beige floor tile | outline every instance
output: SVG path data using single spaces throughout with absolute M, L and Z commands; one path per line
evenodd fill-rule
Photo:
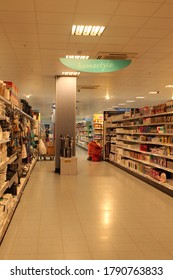
M 64 254 L 62 253 L 38 253 L 37 256 L 37 260 L 64 260 Z
M 154 240 L 152 242 L 148 242 L 144 240 L 140 242 L 136 242 L 137 246 L 141 249 L 141 251 L 145 252 L 148 251 L 164 251 L 164 247 L 156 240 L 152 239 Z
M 144 253 L 140 252 L 139 250 L 131 251 L 127 250 L 129 251 L 118 251 L 117 253 L 119 257 L 119 260 L 145 260 L 146 257 Z
M 62 253 L 63 251 L 63 245 L 61 237 L 62 236 L 58 236 L 52 235 L 51 234 L 46 236 L 43 235 L 39 236 L 38 245 L 38 253 L 48 254 L 48 253 L 52 254 L 53 253 Z
M 18 253 L 11 254 L 8 256 L 8 260 L 37 260 L 37 254 L 29 254 L 25 252 L 26 253 L 20 254 L 16 254 Z
M 88 252 L 72 253 L 70 253 L 66 252 L 65 254 L 64 252 L 65 259 L 68 260 L 92 260 L 92 257 L 90 253 Z
M 87 161 L 87 152 L 77 148 L 78 154 L 78 172 L 77 176 L 60 176 L 54 172 L 55 166 L 54 161 L 38 161 L 35 167 L 11 222 L 5 237 L 0 247 L 0 259 L 48 259 L 52 260 L 71 259 L 101 260 L 132 259 L 169 259 L 173 258 L 173 207 L 172 198 L 166 195 L 142 181 L 106 162 L 99 162 L 95 163 Z
M 93 259 L 96 260 L 119 260 L 119 255 L 115 252 L 112 251 L 108 252 L 104 252 L 96 251 L 91 253 Z
M 64 252 L 67 253 L 78 253 L 89 252 L 87 243 L 85 239 L 83 238 L 79 238 L 78 236 L 73 238 L 71 237 L 64 237 L 63 240 L 63 244 Z
M 145 251 L 144 253 L 146 261 L 147 259 L 150 260 L 173 260 L 173 255 L 172 257 L 170 253 L 166 251 L 161 251 L 163 250 L 159 251 L 160 250 L 156 251 L 152 251 L 153 250 L 149 251 Z

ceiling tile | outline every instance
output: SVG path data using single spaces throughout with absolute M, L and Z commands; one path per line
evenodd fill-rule
M 158 43 L 159 41 L 159 39 L 155 38 L 157 39 L 153 38 L 132 38 L 129 42 L 129 44 L 134 45 L 139 45 L 148 46 L 152 46 Z
M 103 25 L 103 26 L 107 25 L 111 18 L 111 16 L 109 15 L 105 15 L 89 14 L 76 14 L 74 15 L 73 24 L 80 25 Z
M 10 33 L 37 33 L 37 29 L 35 24 L 19 24 L 7 23 L 3 23 L 3 25 L 5 32 Z
M 7 33 L 7 36 L 10 41 L 23 42 L 38 42 L 38 39 L 37 34 L 23 33 Z
M 154 14 L 153 16 L 160 17 L 164 17 L 169 18 L 169 17 L 173 18 L 173 4 L 163 4 Z
M 96 52 L 95 57 L 97 53 L 102 51 L 103 52 L 120 52 L 123 46 L 124 45 L 112 44 L 102 44 L 101 50 L 100 51 L 100 47 L 96 48 Z
M 38 47 L 33 46 L 33 48 L 29 48 L 25 47 L 18 48 L 18 47 L 14 49 L 15 54 L 19 57 L 20 56 L 22 58 L 26 57 L 24 56 L 29 57 L 27 56 L 39 57 L 40 53 L 39 45 Z
M 36 18 L 35 13 L 31 12 L 27 12 L 21 11 L 23 12 L 13 11 L 1 11 L 0 9 L 0 22 L 3 23 L 21 23 L 36 23 Z
M 130 53 L 128 52 L 131 52 L 139 54 L 144 53 L 149 49 L 149 46 L 143 45 L 137 45 L 139 46 L 135 45 L 128 44 L 122 48 L 122 51 Z
M 117 45 L 125 44 L 129 41 L 130 37 L 122 37 L 114 36 L 116 37 L 111 37 L 103 36 L 105 37 L 101 37 L 99 43 L 102 44 L 119 44 Z
M 113 16 L 108 26 L 122 27 L 135 28 L 140 28 L 148 19 L 148 17 L 141 17 L 125 16 L 121 16 L 115 15 L 117 16 Z
M 40 24 L 49 24 L 47 25 L 52 24 L 72 24 L 73 16 L 73 14 L 71 13 L 41 13 L 38 12 L 37 15 L 37 22 Z
M 158 18 L 152 18 L 147 21 L 143 27 L 145 28 L 166 29 L 173 30 L 173 19 L 171 18 L 164 18 L 164 19 L 160 17 Z
M 4 31 L 2 25 L 0 23 L 0 33 L 3 33 Z
M 45 41 L 41 41 L 39 45 L 40 45 L 40 49 L 43 50 L 45 49 L 46 51 L 46 49 L 51 51 L 52 50 L 66 49 L 67 48 L 67 44 L 65 41 L 64 43 L 60 42 L 53 42 L 53 44 L 50 40 L 50 42 Z
M 139 16 L 152 16 L 154 12 L 158 9 L 160 5 L 159 3 L 155 3 L 151 2 L 150 3 L 144 2 L 133 2 L 121 1 L 119 6 L 116 12 L 116 15 L 122 15 Z
M 34 11 L 34 0 L 29 0 L 31 1 L 25 0 L 15 0 L 15 4 L 14 5 L 14 0 L 8 0 L 4 1 L 1 1 L 0 6 L 0 10 L 3 11 L 7 10 L 10 11 Z
M 144 28 L 140 30 L 135 34 L 135 37 L 139 37 L 143 38 L 141 37 L 152 38 L 162 38 L 166 36 L 166 35 L 170 33 L 171 32 L 167 29 L 150 29 L 152 28 L 148 29 L 150 28 L 146 29 Z
M 53 42 L 51 43 L 57 42 L 64 43 L 68 42 L 69 36 L 70 35 L 59 35 L 56 36 L 53 34 L 46 33 L 48 34 L 39 34 L 39 41 L 42 42 Z
M 69 50 L 76 51 L 80 51 L 78 52 L 82 51 L 85 52 L 86 56 L 87 55 L 87 51 L 91 51 L 94 50 L 97 45 L 97 41 L 96 43 L 78 43 L 80 42 L 72 43 L 70 42 L 68 45 L 68 49 L 67 49 L 69 53 Z
M 46 1 L 40 0 L 35 0 L 36 8 L 37 11 L 54 12 L 52 13 L 57 12 L 74 12 L 76 6 L 77 0 L 65 0 L 61 1 L 53 0 Z
M 130 37 L 134 35 L 138 30 L 138 28 L 130 28 L 126 27 L 128 28 L 114 27 L 106 27 L 105 31 L 104 32 L 104 37 L 109 36 L 109 37 L 113 36 L 124 37 Z
M 151 52 L 155 52 L 166 53 L 172 53 L 172 39 L 169 44 L 168 42 L 164 43 L 166 42 L 161 42 L 155 46 L 150 49 Z
M 27 52 L 31 51 L 29 50 L 33 48 L 37 48 L 39 47 L 37 42 L 26 42 L 28 43 L 24 42 L 11 42 L 11 44 L 14 50 L 15 49 L 19 49 L 23 50 L 23 49 L 25 50 L 26 48 Z
M 5 41 L 7 41 L 8 40 L 6 34 L 4 33 L 0 33 L 0 42 Z M 1 49 L 1 44 L 0 47 Z
M 105 14 L 103 15 L 109 14 L 113 14 L 115 11 L 119 3 L 119 1 L 108 1 L 110 2 L 103 0 L 94 0 L 96 1 L 90 0 L 80 0 L 79 2 L 78 0 L 77 10 L 76 8 L 76 13 L 93 14 Z
M 38 27 L 38 33 L 41 34 L 47 34 L 62 35 L 64 34 L 69 35 L 71 31 L 71 27 L 70 29 L 69 25 L 62 25 L 48 24 L 50 25 L 44 24 L 39 24 Z
M 76 43 L 91 44 L 95 44 L 99 41 L 100 37 L 96 36 L 75 36 L 71 35 L 69 41 L 69 43 Z

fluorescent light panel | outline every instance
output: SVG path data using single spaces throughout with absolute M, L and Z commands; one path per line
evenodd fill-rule
M 80 55 L 66 55 L 66 58 L 73 59 L 88 59 L 89 57 L 90 56 Z
M 96 26 L 86 25 L 88 26 L 80 25 L 73 25 L 72 28 L 72 33 L 70 34 L 74 35 L 78 35 L 91 36 L 101 36 L 101 35 L 103 32 L 105 28 L 105 26 Z
M 146 97 L 142 96 L 137 96 L 136 99 L 144 99 Z
M 65 76 L 79 76 L 80 74 L 80 72 L 62 72 L 62 75 Z
M 132 103 L 136 101 L 130 100 L 125 101 L 128 103 Z
M 154 95 L 159 94 L 159 91 L 151 91 L 147 94 Z

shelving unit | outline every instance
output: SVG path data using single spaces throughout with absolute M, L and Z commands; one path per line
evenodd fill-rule
M 102 146 L 103 144 L 103 114 L 94 114 L 93 119 L 93 141 L 94 141 Z
M 116 116 L 108 117 L 105 121 L 104 125 L 105 137 L 105 159 L 111 163 L 134 175 L 166 193 L 173 196 L 173 110 L 168 111 L 168 102 L 157 106 L 144 108 L 140 109 L 137 114 L 132 116 L 133 109 L 128 116 L 124 114 Z M 143 112 L 147 109 L 147 113 Z
M 9 131 L 11 136 L 8 140 L 1 139 L 0 142 L 1 153 L 0 164 L 0 226 L 0 242 L 1 242 L 7 229 L 22 194 L 26 184 L 30 176 L 32 170 L 37 160 L 37 154 L 32 152 L 30 149 L 30 146 L 33 140 L 33 132 L 36 124 L 36 120 L 35 120 L 29 115 L 24 112 L 10 101 L 5 99 L 4 97 L 0 95 L 0 102 L 4 104 L 6 108 L 5 109 L 6 112 L 4 116 L 0 116 L 0 124 L 5 130 L 3 131 Z M 22 146 L 25 145 L 27 150 L 27 158 L 23 157 L 22 152 Z M 22 168 L 27 166 L 26 176 L 22 174 Z
M 92 119 L 87 119 L 81 122 L 76 124 L 76 144 L 81 147 L 87 150 L 89 142 L 93 140 L 93 132 Z

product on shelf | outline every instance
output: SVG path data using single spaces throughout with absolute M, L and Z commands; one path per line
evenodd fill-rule
M 60 156 L 63 157 L 67 157 L 69 158 L 75 156 L 75 143 L 73 137 L 70 137 L 67 133 L 67 136 L 62 136 L 61 134 L 60 149 Z
M 162 186 L 162 190 L 168 192 L 173 191 L 173 101 L 169 101 L 165 103 L 155 106 L 146 106 L 138 110 L 131 109 L 131 114 L 125 116 L 121 114 L 111 116 L 111 112 L 109 113 L 105 124 L 106 132 L 104 148 L 105 146 L 105 159 L 108 159 L 112 162 L 124 167 L 127 171 L 132 170 L 134 174 L 140 175 L 145 181 L 146 177 L 152 185 L 153 182 L 159 182 L 159 186 Z
M 29 115 L 22 111 L 19 107 L 18 91 L 14 84 L 10 82 L 4 82 L 0 81 L 0 241 L 1 241 L 5 233 L 9 223 L 12 217 L 23 190 L 28 179 L 31 171 L 37 159 L 36 146 L 33 140 L 34 135 L 33 131 L 35 126 L 36 121 L 32 119 Z M 22 150 L 22 147 L 25 147 L 25 154 Z M 25 168 L 25 177 L 23 171 Z

